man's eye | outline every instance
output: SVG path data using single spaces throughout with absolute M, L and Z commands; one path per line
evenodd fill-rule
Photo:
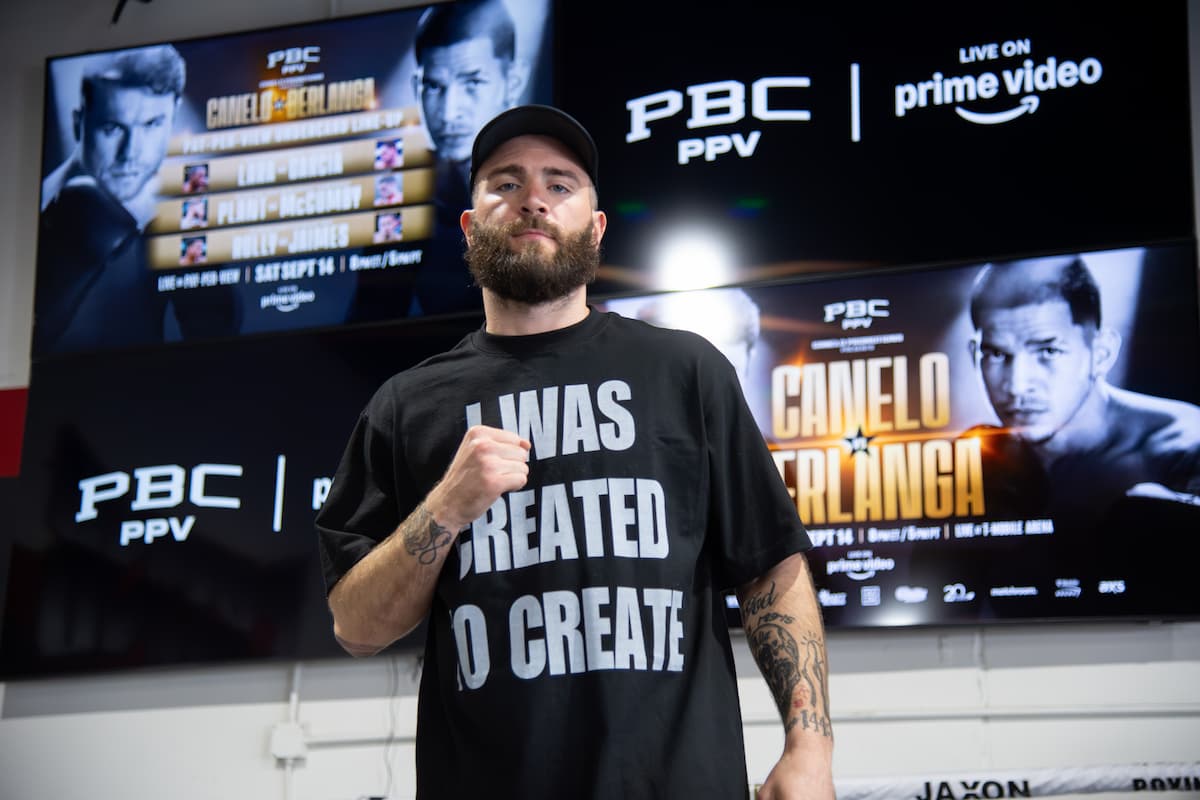
M 992 349 L 983 348 L 982 357 L 985 362 L 989 364 L 1001 364 L 1007 361 L 1007 356 L 1004 352 Z
M 518 188 L 517 184 L 513 182 L 506 182 L 499 184 L 496 188 L 497 191 L 510 191 L 514 190 Z
M 1042 360 L 1052 360 L 1058 358 L 1063 355 L 1065 351 L 1062 348 L 1054 346 L 1046 346 L 1039 349 L 1038 354 Z
M 571 188 L 562 184 L 551 184 L 549 188 L 551 192 L 565 194 L 571 192 Z

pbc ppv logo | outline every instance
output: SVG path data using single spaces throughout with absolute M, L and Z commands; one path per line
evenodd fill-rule
M 842 330 L 869 328 L 875 318 L 884 318 L 890 316 L 889 308 L 889 301 L 885 299 L 873 299 L 865 300 L 860 299 L 832 303 L 824 306 L 824 322 L 831 323 L 841 320 Z
M 307 46 L 305 47 L 295 47 L 271 52 L 267 54 L 267 70 L 279 68 L 282 75 L 297 74 L 304 73 L 309 64 L 316 64 L 320 62 L 320 46 Z
M 237 497 L 218 494 L 210 488 L 209 481 L 215 478 L 240 478 L 244 470 L 239 464 L 199 464 L 188 471 L 178 465 L 168 464 L 134 469 L 132 474 L 133 498 L 128 507 L 133 512 L 175 508 L 183 503 L 185 495 L 192 505 L 203 508 L 239 509 L 242 501 Z M 118 471 L 79 480 L 80 506 L 74 517 L 77 524 L 95 519 L 99 516 L 97 504 L 126 496 L 131 490 L 131 477 L 129 473 Z M 195 516 L 189 515 L 126 520 L 120 524 L 120 544 L 124 547 L 139 539 L 149 544 L 169 533 L 179 543 L 186 540 L 195 523 Z
M 747 86 L 740 81 L 723 80 L 684 87 L 690 99 L 690 113 L 685 126 L 690 130 L 738 123 L 747 116 Z M 811 87 L 811 79 L 803 76 L 763 77 L 751 83 L 749 113 L 754 119 L 765 122 L 809 122 L 812 114 L 808 109 L 789 107 L 775 93 Z M 677 90 L 667 90 L 632 99 L 625 103 L 630 115 L 630 128 L 625 138 L 628 144 L 652 138 L 649 123 L 670 118 L 682 111 L 684 104 L 683 93 Z M 742 158 L 750 158 L 754 153 L 761 137 L 761 131 L 755 130 L 747 134 L 737 133 L 678 140 L 676 161 L 682 166 L 699 157 L 710 163 L 722 155 L 735 151 Z

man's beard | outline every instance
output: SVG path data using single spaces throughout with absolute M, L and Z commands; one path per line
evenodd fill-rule
M 471 220 L 470 239 L 465 258 L 476 284 L 491 291 L 500 298 L 528 305 L 535 305 L 563 298 L 579 287 L 590 283 L 595 279 L 599 261 L 599 250 L 593 241 L 594 221 L 577 233 L 567 233 L 536 218 L 519 220 L 505 225 L 490 226 Z M 511 250 L 509 237 L 531 229 L 544 231 L 553 236 L 559 247 L 552 256 L 541 253 L 541 242 L 533 241 L 516 253 Z

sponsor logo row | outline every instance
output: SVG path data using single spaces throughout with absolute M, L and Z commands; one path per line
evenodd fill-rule
M 1058 578 L 1050 588 L 1027 585 L 991 586 L 986 592 L 978 591 L 964 583 L 950 583 L 941 587 L 942 603 L 970 603 L 988 597 L 994 599 L 1038 597 L 1052 594 L 1054 598 L 1073 599 L 1081 598 L 1088 590 L 1078 578 Z M 895 601 L 902 604 L 922 604 L 937 596 L 927 586 L 899 585 L 890 592 Z M 881 606 L 884 601 L 884 588 L 878 585 L 857 586 L 858 602 L 863 607 Z M 823 588 L 818 591 L 818 599 L 823 607 L 844 607 L 849 605 L 853 592 L 831 590 Z M 1099 580 L 1093 588 L 1095 593 L 1103 595 L 1117 595 L 1125 593 L 1127 587 L 1123 579 Z

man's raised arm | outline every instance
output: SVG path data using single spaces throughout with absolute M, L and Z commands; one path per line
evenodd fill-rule
M 457 534 L 480 516 L 504 493 L 522 488 L 527 480 L 530 443 L 511 433 L 482 425 L 469 428 L 444 476 L 419 506 L 386 538 L 344 575 L 331 589 L 328 600 L 334 621 L 334 636 L 351 655 L 363 656 L 375 654 L 414 629 L 428 613 L 438 577 Z

